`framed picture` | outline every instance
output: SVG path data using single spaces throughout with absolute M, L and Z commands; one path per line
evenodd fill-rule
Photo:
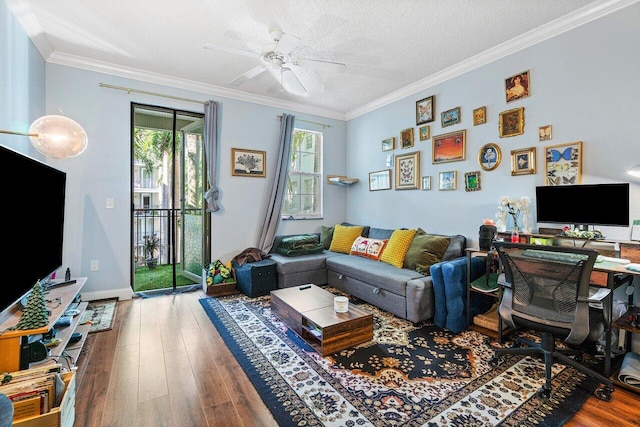
M 422 190 L 431 190 L 431 176 L 423 176 L 422 179 Z
M 235 148 L 231 148 L 231 166 L 232 176 L 261 177 L 266 177 L 266 151 L 250 150 Z
M 460 123 L 461 119 L 461 107 L 456 107 L 456 108 L 445 111 L 441 113 L 441 127 L 445 127 Z
M 473 124 L 474 126 L 487 123 L 486 122 L 486 107 L 484 106 L 473 110 Z
M 416 102 L 416 125 L 418 125 L 430 122 L 434 120 L 434 112 L 435 108 L 434 101 L 435 103 L 434 96 L 431 96 Z
M 480 171 L 476 171 L 470 172 L 465 173 L 465 191 L 478 191 L 481 189 L 480 180 Z
M 428 140 L 430 137 L 430 126 L 426 125 L 421 127 L 420 126 L 419 131 L 420 141 Z
M 432 163 L 434 164 L 457 161 L 465 160 L 466 156 L 466 130 L 462 130 L 453 132 L 432 137 Z
M 408 128 L 401 131 L 401 148 L 403 149 L 410 148 L 414 146 L 414 132 L 413 128 Z
M 505 84 L 506 102 L 510 102 L 519 99 L 527 97 L 530 95 L 530 87 L 529 70 L 525 71 L 505 79 Z
M 499 120 L 499 135 L 501 138 L 506 137 L 511 137 L 523 134 L 524 132 L 524 108 L 520 107 L 502 112 L 500 113 Z
M 445 172 L 439 172 L 439 190 L 457 190 L 457 171 L 447 171 Z
M 419 189 L 420 165 L 420 151 L 395 156 L 395 190 L 415 189 Z
M 369 173 L 369 191 L 387 190 L 391 190 L 391 169 L 379 171 Z
M 582 162 L 582 141 L 556 145 L 545 147 L 545 185 L 556 185 L 581 184 Z
M 536 173 L 536 147 L 530 147 L 525 149 L 513 150 L 511 152 L 511 176 L 532 174 Z
M 492 143 L 488 143 L 482 146 L 478 154 L 478 162 L 481 168 L 486 171 L 490 171 L 497 168 L 501 161 L 501 151 L 497 144 Z
M 394 165 L 394 156 L 391 152 L 390 154 L 387 154 L 385 164 L 386 167 L 393 167 Z
M 382 141 L 382 151 L 388 151 L 393 150 L 395 149 L 396 139 L 395 137 L 391 137 Z
M 539 141 L 547 141 L 552 139 L 552 125 L 547 125 L 539 127 Z

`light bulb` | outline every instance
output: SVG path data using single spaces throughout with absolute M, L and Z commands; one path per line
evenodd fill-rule
M 38 134 L 30 137 L 31 143 L 38 151 L 49 157 L 61 159 L 73 157 L 79 155 L 85 150 L 88 140 L 86 133 L 82 127 L 75 121 L 66 117 L 57 115 L 47 115 L 36 120 L 30 125 L 29 134 Z

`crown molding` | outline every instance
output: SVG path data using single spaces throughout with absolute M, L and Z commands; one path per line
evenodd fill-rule
M 150 72 L 128 67 L 116 66 L 110 63 L 91 60 L 82 57 L 54 52 L 47 61 L 49 63 L 67 66 L 136 80 L 205 94 L 213 96 L 218 96 L 251 103 L 329 118 L 345 121 L 345 114 L 343 113 L 293 102 L 280 100 L 272 98 L 201 83 L 190 80 Z
M 348 121 L 389 104 L 427 89 L 453 78 L 510 55 L 546 40 L 576 28 L 587 23 L 636 3 L 640 0 L 607 0 L 594 3 L 563 17 L 550 22 L 526 33 L 467 59 L 448 68 L 418 81 L 346 113 L 346 120 Z

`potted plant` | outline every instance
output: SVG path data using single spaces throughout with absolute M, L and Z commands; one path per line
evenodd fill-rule
M 156 252 L 159 248 L 160 242 L 157 236 L 147 236 L 144 240 L 144 248 L 145 260 L 146 264 L 149 269 L 153 269 L 157 266 L 158 260 L 156 256 Z

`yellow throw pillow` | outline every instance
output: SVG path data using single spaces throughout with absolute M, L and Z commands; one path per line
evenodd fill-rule
M 398 268 L 403 268 L 404 259 L 410 245 L 416 233 L 415 229 L 406 230 L 396 229 L 392 234 L 381 256 L 380 261 L 390 264 Z
M 335 224 L 334 231 L 329 250 L 335 252 L 350 254 L 351 247 L 356 238 L 360 236 L 364 226 L 344 226 L 339 224 Z

